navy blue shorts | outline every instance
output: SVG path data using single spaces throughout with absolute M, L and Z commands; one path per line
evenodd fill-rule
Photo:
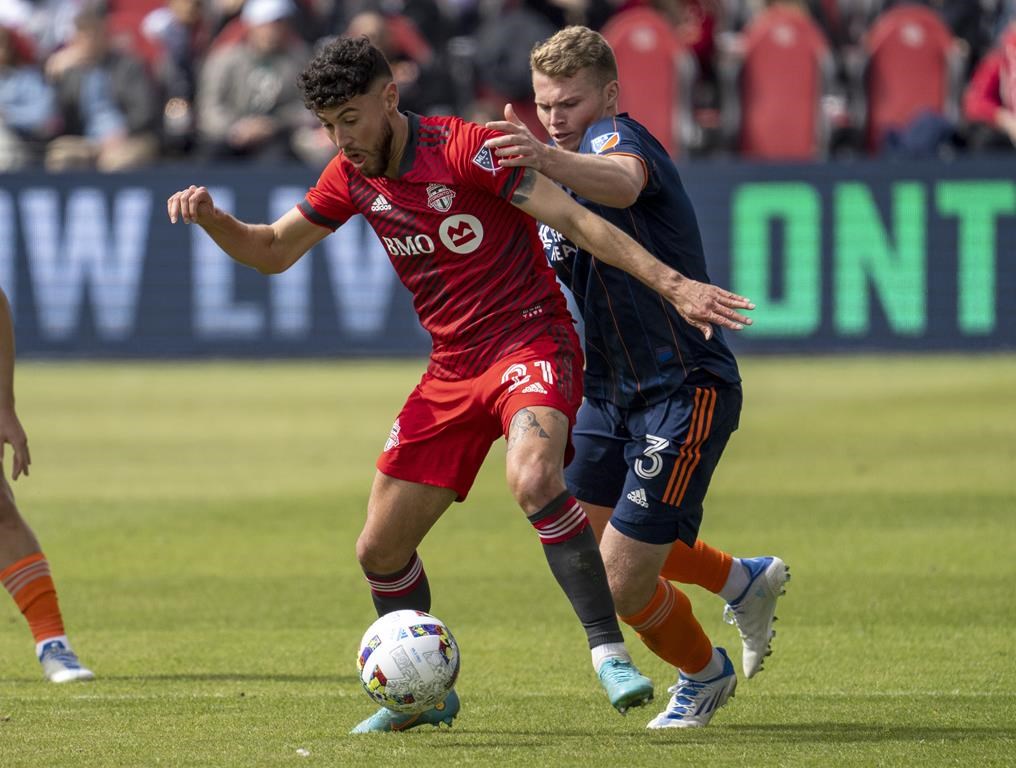
M 668 400 L 642 409 L 622 409 L 607 401 L 587 399 L 580 408 L 573 434 L 575 457 L 565 471 L 568 488 L 579 500 L 614 509 L 610 523 L 623 534 L 642 542 L 665 545 L 679 539 L 690 546 L 695 544 L 702 518 L 703 502 L 713 473 L 731 434 L 738 428 L 743 393 L 739 384 L 721 384 L 713 386 L 684 386 Z

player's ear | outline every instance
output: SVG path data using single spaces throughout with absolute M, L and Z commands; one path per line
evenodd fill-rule
M 608 109 L 612 112 L 616 112 L 618 104 L 617 105 L 619 94 L 619 82 L 615 79 L 607 83 L 604 87 L 604 92 L 606 99 Z
M 383 87 L 382 97 L 384 106 L 386 111 L 391 112 L 397 110 L 399 99 L 398 87 L 394 80 L 389 82 Z

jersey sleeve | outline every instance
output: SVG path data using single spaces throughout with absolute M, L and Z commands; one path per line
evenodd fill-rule
M 348 186 L 341 168 L 341 155 L 336 155 L 321 174 L 316 185 L 310 189 L 304 199 L 297 206 L 300 211 L 310 222 L 334 231 L 355 214 L 359 212 L 353 203 L 348 191 Z
M 452 132 L 446 149 L 448 166 L 458 182 L 482 189 L 509 202 L 524 175 L 525 168 L 502 168 L 491 150 L 483 146 L 486 141 L 502 134 L 473 123 L 458 120 L 452 127 Z
M 656 171 L 652 152 L 648 150 L 639 131 L 623 118 L 609 118 L 595 123 L 588 129 L 580 151 L 602 155 L 619 154 L 633 157 L 642 162 L 647 180 L 641 194 L 655 194 L 660 188 L 659 175 Z

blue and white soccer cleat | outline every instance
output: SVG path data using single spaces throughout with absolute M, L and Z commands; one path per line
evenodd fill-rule
M 773 624 L 776 620 L 776 604 L 779 597 L 785 593 L 785 584 L 790 578 L 789 568 L 779 557 L 759 557 L 740 560 L 749 569 L 750 582 L 742 594 L 724 608 L 724 620 L 738 628 L 742 642 L 742 665 L 745 677 L 749 679 L 762 669 L 764 659 L 772 653 L 770 643 L 775 634 Z
M 653 698 L 653 684 L 651 680 L 640 673 L 631 661 L 612 656 L 603 662 L 598 671 L 598 676 L 607 694 L 611 704 L 622 716 L 629 708 L 647 705 Z
M 62 683 L 78 681 L 90 681 L 94 679 L 93 672 L 82 666 L 75 653 L 62 640 L 52 640 L 44 644 L 38 659 L 42 665 L 44 676 L 50 681 L 56 683 Z
M 724 660 L 723 670 L 718 676 L 707 681 L 694 681 L 680 673 L 676 685 L 668 689 L 672 696 L 666 709 L 646 725 L 647 729 L 680 728 L 694 728 L 707 726 L 715 712 L 734 696 L 737 683 L 736 673 L 724 648 L 717 648 Z
M 454 719 L 460 710 L 460 704 L 459 699 L 455 691 L 451 690 L 445 699 L 434 707 L 419 713 L 398 713 L 383 707 L 377 712 L 357 725 L 350 733 L 354 734 L 378 732 L 394 732 L 408 730 L 423 725 L 439 726 L 443 723 L 451 727 Z

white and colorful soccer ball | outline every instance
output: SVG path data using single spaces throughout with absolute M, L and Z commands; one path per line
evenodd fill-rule
M 400 610 L 383 615 L 367 629 L 361 641 L 357 662 L 360 679 L 365 690 L 375 702 L 393 711 L 404 713 L 420 712 L 435 706 L 445 698 L 455 683 L 460 667 L 459 649 L 452 634 L 441 620 L 425 612 L 413 610 Z

